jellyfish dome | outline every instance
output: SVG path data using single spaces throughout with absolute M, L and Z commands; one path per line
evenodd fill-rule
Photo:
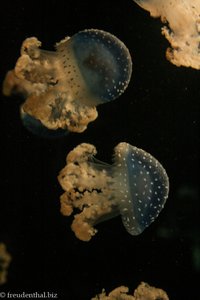
M 74 208 L 79 209 L 80 213 L 75 215 L 72 225 L 72 229 L 77 237 L 84 241 L 89 241 L 93 235 L 97 232 L 95 225 L 101 222 L 114 217 L 120 215 L 127 231 L 132 235 L 137 235 L 141 233 L 156 219 L 163 208 L 167 199 L 169 190 L 169 182 L 167 174 L 165 170 L 159 162 L 150 154 L 141 149 L 126 143 L 119 143 L 114 150 L 114 160 L 113 165 L 106 164 L 95 159 L 96 149 L 92 144 L 81 144 L 71 151 L 67 156 L 67 164 L 61 171 L 58 177 L 60 183 L 65 192 L 61 197 L 61 213 L 66 216 L 71 215 Z
M 8 72 L 3 85 L 3 93 L 8 96 L 14 93 L 21 93 L 26 99 L 25 103 L 21 106 L 21 116 L 27 115 L 37 120 L 44 126 L 51 130 L 55 130 L 59 128 L 70 131 L 81 132 L 87 128 L 88 123 L 96 119 L 98 114 L 95 106 L 117 99 L 126 89 L 130 80 L 132 71 L 132 61 L 129 51 L 122 41 L 110 33 L 101 30 L 93 29 L 80 31 L 71 37 L 66 38 L 56 44 L 56 51 L 48 51 L 40 49 L 42 43 L 35 37 L 25 39 L 21 48 L 21 57 L 18 59 L 14 70 Z

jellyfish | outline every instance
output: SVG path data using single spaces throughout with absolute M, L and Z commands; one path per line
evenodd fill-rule
M 6 77 L 3 84 L 3 92 L 7 97 L 14 93 L 22 94 L 26 99 L 20 109 L 22 120 L 25 126 L 32 131 L 38 132 L 42 127 L 43 134 L 45 132 L 44 127 L 48 130 L 55 130 L 60 129 L 65 131 L 82 132 L 86 129 L 88 124 L 96 119 L 98 114 L 96 108 L 97 105 L 109 102 L 119 97 L 126 89 L 130 80 L 132 71 L 132 61 L 129 51 L 122 41 L 110 33 L 101 30 L 93 29 L 89 29 L 78 32 L 71 37 L 67 37 L 56 44 L 56 51 L 48 51 L 40 49 L 41 43 L 36 37 L 27 38 L 23 43 L 21 49 L 21 55 L 16 64 L 15 68 L 7 73 Z
M 67 156 L 66 161 L 66 165 L 60 172 L 58 176 L 58 180 L 64 191 L 60 198 L 61 208 L 61 213 L 65 216 L 70 216 L 74 209 L 81 213 L 75 214 L 71 227 L 77 238 L 83 241 L 88 241 L 96 234 L 97 230 L 94 226 L 101 222 L 114 217 L 120 215 L 127 232 L 133 235 L 139 235 L 155 220 L 163 208 L 168 196 L 169 188 L 169 182 L 167 174 L 165 170 L 159 162 L 151 155 L 143 150 L 124 142 L 117 145 L 114 149 L 114 156 L 112 165 L 100 161 L 95 158 L 97 152 L 94 145 L 83 143 L 74 148 Z
M 6 248 L 6 246 L 5 244 L 1 242 L 0 245 L 0 285 L 4 284 L 5 282 L 6 284 L 7 278 L 7 270 L 10 264 L 11 260 L 11 256 L 8 252 Z
M 91 300 L 146 300 L 169 300 L 167 293 L 163 290 L 159 288 L 151 286 L 147 283 L 145 282 L 141 282 L 135 290 L 133 294 L 128 294 L 129 290 L 129 288 L 125 286 L 120 286 L 111 291 L 107 296 L 106 293 L 104 289 L 103 289 L 102 293 L 97 295 L 97 296 L 92 298 Z
M 170 43 L 171 47 L 168 48 L 166 52 L 166 56 L 169 61 L 179 67 L 180 66 L 191 67 L 195 69 L 200 69 L 200 0 L 134 0 L 140 7 L 150 12 L 151 17 L 161 17 L 162 22 L 166 24 L 162 29 L 162 33 Z

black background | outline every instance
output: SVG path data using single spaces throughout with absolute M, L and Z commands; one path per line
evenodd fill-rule
M 141 281 L 165 289 L 171 299 L 193 299 L 198 291 L 200 263 L 198 178 L 199 174 L 198 146 L 199 138 L 198 121 L 200 92 L 199 85 L 200 75 L 199 71 L 183 67 L 179 68 L 169 63 L 165 58 L 165 53 L 168 43 L 160 33 L 161 21 L 152 18 L 131 0 L 110 1 L 106 0 L 98 1 L 59 0 L 37 1 L 9 0 L 1 3 L 1 84 L 7 71 L 13 68 L 18 57 L 21 44 L 26 37 L 35 36 L 41 41 L 44 49 L 53 50 L 53 45 L 68 35 L 70 36 L 83 29 L 96 28 L 111 32 L 123 41 L 129 49 L 133 59 L 133 75 L 129 86 L 125 93 L 117 100 L 98 107 L 99 118 L 89 125 L 87 130 L 81 134 L 70 133 L 67 137 L 55 140 L 43 139 L 33 135 L 23 127 L 19 114 L 20 97 L 15 96 L 8 98 L 1 95 L 1 186 L 0 209 L 0 240 L 6 244 L 13 258 L 9 270 L 8 281 L 0 290 L 16 292 L 34 292 L 47 291 L 59 294 L 57 299 L 88 300 L 104 288 L 109 291 L 120 285 L 129 286 L 132 292 Z M 144 233 L 137 237 L 132 237 L 125 231 L 119 217 L 98 225 L 98 234 L 88 243 L 80 242 L 74 235 L 70 228 L 72 218 L 64 218 L 60 213 L 59 197 L 63 192 L 57 181 L 57 175 L 64 166 L 66 154 L 77 145 L 83 142 L 93 143 L 97 148 L 99 159 L 111 163 L 113 149 L 121 140 L 144 149 L 156 157 L 166 169 L 170 179 L 170 194 L 164 210 L 159 217 Z

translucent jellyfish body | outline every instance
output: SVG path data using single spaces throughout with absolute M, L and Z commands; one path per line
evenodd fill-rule
M 200 0 L 134 0 L 137 4 L 146 10 L 149 11 L 152 17 L 161 17 L 162 22 L 167 24 L 162 29 L 162 33 L 171 44 L 171 48 L 167 48 L 166 55 L 167 59 L 177 66 L 182 66 L 191 67 L 196 69 L 200 69 L 200 4 Z
M 153 222 L 163 208 L 168 196 L 169 186 L 168 176 L 160 163 L 148 153 L 143 150 L 126 143 L 121 143 L 116 146 L 114 150 L 114 162 L 112 166 L 101 162 L 95 159 L 96 150 L 93 145 L 84 143 L 79 145 L 67 155 L 67 163 L 58 176 L 58 180 L 65 192 L 61 197 L 61 213 L 66 216 L 71 215 L 74 208 L 80 210 L 80 213 L 75 215 L 72 225 L 72 229 L 77 237 L 81 240 L 88 242 L 97 231 L 94 227 L 98 223 L 116 216 L 121 215 L 123 223 L 127 231 L 132 235 L 138 235 Z
M 130 54 L 124 43 L 110 33 L 100 30 L 91 29 L 79 32 L 70 38 L 68 37 L 56 44 L 56 51 L 46 51 L 40 49 L 41 43 L 38 39 L 34 37 L 26 39 L 23 43 L 21 49 L 21 56 L 18 60 L 14 70 L 8 72 L 3 85 L 3 93 L 8 96 L 16 92 L 21 93 L 26 99 L 25 103 L 21 106 L 21 114 L 24 124 L 36 131 L 41 125 L 51 130 L 62 129 L 75 132 L 83 132 L 87 127 L 88 123 L 96 119 L 97 115 L 96 106 L 113 100 L 119 97 L 125 90 L 130 80 L 132 69 L 132 63 Z

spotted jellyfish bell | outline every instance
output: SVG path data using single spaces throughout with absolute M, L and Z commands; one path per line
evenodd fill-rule
M 13 91 L 22 93 L 26 98 L 25 102 L 21 107 L 21 113 L 24 124 L 31 124 L 32 128 L 34 127 L 34 119 L 37 119 L 36 127 L 40 128 L 40 125 L 54 131 L 59 128 L 66 131 L 81 132 L 87 128 L 88 123 L 96 119 L 97 115 L 96 106 L 117 99 L 126 89 L 130 80 L 132 71 L 132 61 L 129 51 L 122 41 L 110 33 L 101 30 L 93 29 L 81 31 L 69 38 L 69 37 L 56 44 L 56 51 L 52 52 L 40 49 L 41 43 L 35 38 L 28 38 L 23 42 L 21 50 L 21 56 L 18 60 L 14 70 L 8 73 L 4 82 L 3 90 L 5 95 L 10 95 Z
M 94 29 L 80 31 L 67 41 L 63 43 L 62 42 L 57 45 L 57 50 L 61 57 L 63 66 L 66 71 L 66 75 L 69 84 L 74 79 L 78 78 L 77 83 L 71 86 L 74 98 L 78 98 L 80 102 L 93 106 L 111 101 L 119 97 L 124 91 L 129 83 L 132 70 L 132 63 L 130 54 L 126 46 L 115 36 L 105 31 Z
M 119 207 L 123 223 L 128 232 L 133 235 L 137 235 L 143 232 L 146 227 L 147 227 L 156 219 L 163 208 L 168 197 L 169 187 L 169 182 L 167 174 L 165 170 L 159 162 L 150 154 L 141 149 L 138 148 L 127 143 L 120 143 L 115 149 L 115 167 L 114 176 L 116 176 L 116 181 L 119 185 Z
M 115 147 L 114 154 L 114 164 L 110 165 L 101 162 L 95 159 L 96 151 L 95 146 L 88 144 L 82 144 L 78 146 L 68 154 L 66 167 L 59 174 L 58 179 L 65 192 L 61 197 L 61 213 L 66 216 L 72 215 L 73 208 L 78 208 L 81 212 L 76 215 L 72 224 L 72 229 L 78 238 L 84 241 L 88 241 L 97 231 L 94 227 L 96 224 L 121 214 L 123 223 L 127 231 L 132 235 L 138 235 L 156 219 L 163 208 L 168 196 L 169 188 L 169 181 L 165 170 L 159 162 L 152 156 L 143 150 L 126 143 L 120 143 Z

